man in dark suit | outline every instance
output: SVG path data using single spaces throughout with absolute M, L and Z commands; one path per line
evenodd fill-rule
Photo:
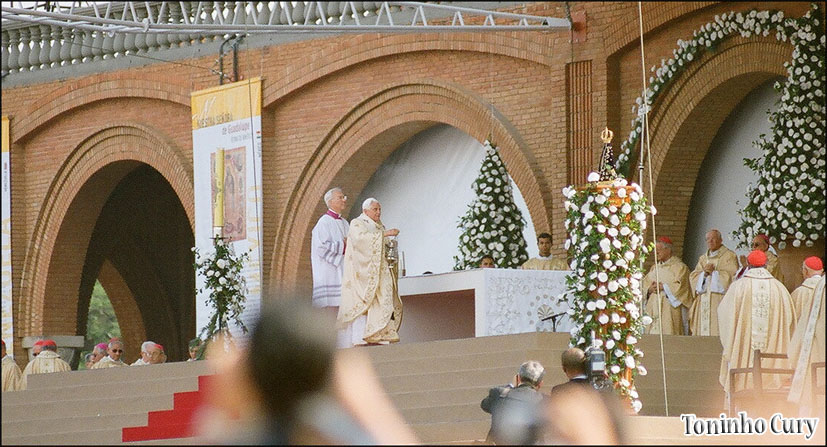
M 563 370 L 569 380 L 568 382 L 554 386 L 551 391 L 552 396 L 556 393 L 562 392 L 573 387 L 591 386 L 586 373 L 586 360 L 584 351 L 573 346 L 562 353 L 561 360 Z
M 488 396 L 481 401 L 482 410 L 492 415 L 491 428 L 485 441 L 499 444 L 532 444 L 536 442 L 539 431 L 539 422 L 541 418 L 540 406 L 543 401 L 543 396 L 539 391 L 545 371 L 542 365 L 534 360 L 523 363 L 514 378 L 514 385 L 510 384 L 491 388 Z

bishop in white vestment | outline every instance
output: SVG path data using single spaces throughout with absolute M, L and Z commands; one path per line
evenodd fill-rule
M 796 318 L 809 311 L 812 304 L 814 295 L 813 291 L 824 273 L 823 268 L 823 264 L 820 258 L 814 256 L 806 258 L 802 265 L 802 271 L 803 283 L 797 288 L 791 294 L 795 311 Z
M 795 324 L 791 299 L 786 287 L 765 269 L 766 256 L 763 251 L 755 250 L 747 257 L 751 267 L 743 278 L 733 283 L 726 293 L 717 310 L 719 329 L 722 347 L 722 360 L 719 381 L 726 391 L 733 392 L 753 388 L 753 376 L 744 374 L 736 376 L 735 383 L 730 383 L 729 370 L 735 368 L 747 368 L 752 366 L 754 361 L 753 350 L 770 353 L 786 353 Z M 782 388 L 782 377 L 776 374 L 762 374 L 763 388 L 768 390 Z M 768 359 L 761 362 L 764 368 L 789 368 L 789 359 Z
M 825 362 L 825 304 L 825 276 L 819 276 L 816 286 L 812 291 L 812 298 L 811 305 L 800 315 L 787 352 L 791 365 L 795 370 L 787 401 L 799 403 L 802 414 L 810 414 L 816 410 L 811 389 L 813 380 L 811 364 L 818 362 Z M 818 376 L 817 383 L 825 383 L 824 368 L 819 368 L 817 372 Z M 824 407 L 820 406 L 823 415 Z
M 656 244 L 658 261 L 652 266 L 642 282 L 642 290 L 646 295 L 647 299 L 645 308 L 646 312 L 652 319 L 652 323 L 646 327 L 646 334 L 655 334 L 659 333 L 675 335 L 684 334 L 682 313 L 685 308 L 687 312 L 693 301 L 693 295 L 690 284 L 688 267 L 679 259 L 672 254 L 672 241 L 667 237 L 659 237 Z
M 735 253 L 723 245 L 720 232 L 716 229 L 706 232 L 707 252 L 701 256 L 695 268 L 690 274 L 690 280 L 695 294 L 695 298 L 690 310 L 689 323 L 691 335 L 718 335 L 717 308 L 728 288 L 738 268 L 738 261 Z

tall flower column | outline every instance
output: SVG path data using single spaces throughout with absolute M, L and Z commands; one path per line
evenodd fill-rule
M 585 349 L 593 346 L 605 351 L 607 372 L 615 389 L 636 413 L 643 407 L 634 385 L 635 374 L 646 375 L 646 370 L 641 363 L 643 352 L 636 346 L 649 316 L 642 317 L 642 298 L 640 283 L 643 275 L 642 264 L 649 249 L 643 242 L 647 216 L 650 209 L 639 185 L 633 183 L 629 185 L 625 179 L 597 183 L 598 173 L 592 173 L 586 186 L 575 188 L 570 186 L 563 189 L 567 218 L 565 223 L 570 238 L 565 243 L 570 256 L 572 273 L 567 278 L 567 284 L 573 295 L 568 313 L 574 323 L 570 345 Z

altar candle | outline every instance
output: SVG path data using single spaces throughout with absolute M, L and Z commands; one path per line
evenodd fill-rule
M 224 148 L 218 148 L 215 154 L 215 185 L 216 193 L 214 207 L 214 214 L 213 219 L 214 227 L 223 227 L 224 221 L 224 179 L 225 175 L 224 162 Z

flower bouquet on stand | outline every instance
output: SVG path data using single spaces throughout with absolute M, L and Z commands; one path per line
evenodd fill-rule
M 230 243 L 221 237 L 214 237 L 213 242 L 214 251 L 207 255 L 201 255 L 196 247 L 192 249 L 195 254 L 195 261 L 194 266 L 197 273 L 206 279 L 202 289 L 197 289 L 197 293 L 208 292 L 208 302 L 213 310 L 207 324 L 201 331 L 200 338 L 211 342 L 221 339 L 225 345 L 225 350 L 233 344 L 232 325 L 243 333 L 247 333 L 247 328 L 241 317 L 245 307 L 247 289 L 246 280 L 242 272 L 245 262 L 250 258 L 248 253 L 236 255 Z

